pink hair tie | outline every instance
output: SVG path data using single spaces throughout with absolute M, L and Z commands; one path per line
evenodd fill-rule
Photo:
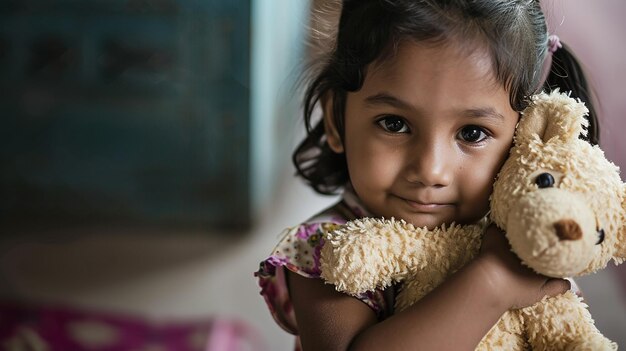
M 548 38 L 548 51 L 553 54 L 556 51 L 560 48 L 562 48 L 562 44 L 560 41 L 559 37 L 556 35 L 550 35 Z

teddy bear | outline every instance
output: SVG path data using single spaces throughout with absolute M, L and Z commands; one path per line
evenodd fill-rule
M 396 310 L 401 311 L 417 301 L 474 258 L 480 249 L 482 235 L 487 225 L 492 222 L 505 231 L 512 250 L 525 265 L 546 276 L 560 278 L 581 276 L 604 268 L 611 259 L 618 265 L 626 259 L 626 185 L 621 180 L 618 167 L 608 160 L 601 149 L 581 139 L 585 134 L 588 123 L 584 116 L 589 112 L 583 103 L 559 91 L 534 95 L 530 104 L 523 112 L 515 132 L 513 146 L 494 183 L 490 201 L 490 214 L 477 223 L 467 225 L 449 224 L 431 230 L 416 227 L 401 220 L 376 218 L 365 218 L 352 221 L 334 231 L 325 234 L 321 257 L 321 277 L 338 290 L 352 295 L 402 282 L 402 288 L 396 299 Z M 616 350 L 618 346 L 598 331 L 585 303 L 574 293 L 570 291 L 554 297 L 546 297 L 534 305 L 521 309 L 507 311 L 480 342 L 476 350 Z

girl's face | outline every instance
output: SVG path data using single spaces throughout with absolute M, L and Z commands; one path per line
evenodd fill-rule
M 417 226 L 435 227 L 444 223 L 467 223 L 477 221 L 487 213 L 493 181 L 508 154 L 519 115 L 510 106 L 508 93 L 493 75 L 490 57 L 480 50 L 468 55 L 457 49 L 454 44 L 433 46 L 407 41 L 401 44 L 394 58 L 369 66 L 362 89 L 347 96 L 345 116 L 345 132 L 343 140 L 336 134 L 329 108 L 325 108 L 325 122 L 329 144 L 335 152 L 345 152 L 351 182 L 357 194 L 369 211 L 376 216 L 401 218 Z

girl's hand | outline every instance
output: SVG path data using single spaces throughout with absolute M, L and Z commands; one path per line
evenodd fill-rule
M 508 309 L 515 309 L 527 307 L 539 301 L 545 296 L 554 296 L 566 292 L 570 287 L 570 282 L 564 279 L 551 278 L 538 274 L 522 264 L 520 260 L 512 251 L 503 231 L 502 231 L 493 224 L 486 230 L 480 252 L 476 261 L 477 264 L 481 265 L 486 275 L 486 281 L 493 290 L 494 296 L 498 296 L 502 305 Z

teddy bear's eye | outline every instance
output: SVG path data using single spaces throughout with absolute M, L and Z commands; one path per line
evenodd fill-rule
M 601 229 L 597 231 L 598 235 L 598 242 L 597 240 L 596 245 L 598 245 L 602 243 L 604 241 L 605 237 L 605 233 L 603 229 Z
M 555 181 L 553 176 L 549 173 L 540 173 L 535 180 L 535 182 L 538 186 L 540 188 L 546 188 L 554 186 Z

